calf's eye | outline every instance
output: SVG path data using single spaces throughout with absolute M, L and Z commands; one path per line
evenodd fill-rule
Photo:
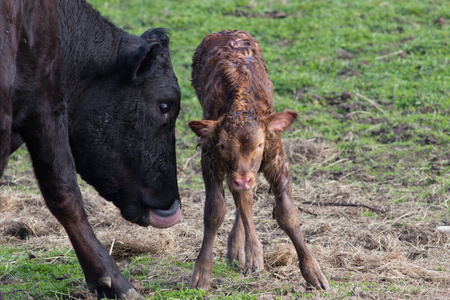
M 163 102 L 159 104 L 159 109 L 162 114 L 167 114 L 170 110 L 170 105 L 164 102 Z

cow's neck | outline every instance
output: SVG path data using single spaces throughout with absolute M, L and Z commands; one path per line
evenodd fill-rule
M 91 84 L 96 83 L 93 79 L 101 77 L 106 74 L 110 74 L 116 67 L 116 62 L 121 42 L 131 35 L 115 26 L 107 20 L 101 17 L 99 13 L 83 0 L 60 0 L 56 2 L 58 7 L 60 36 L 61 41 L 60 52 L 60 63 L 62 86 L 69 106 L 73 105 L 73 102 L 78 100 L 83 92 Z

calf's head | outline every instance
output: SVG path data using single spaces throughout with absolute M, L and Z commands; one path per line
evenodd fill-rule
M 119 55 L 114 61 L 113 71 L 109 74 L 93 78 L 77 105 L 70 104 L 70 142 L 77 169 L 83 179 L 95 187 L 101 196 L 113 202 L 121 211 L 124 218 L 141 226 L 168 227 L 177 223 L 180 217 L 180 200 L 177 182 L 175 147 L 175 124 L 180 108 L 180 90 L 170 62 L 168 37 L 161 31 L 149 31 L 140 37 L 136 37 L 120 48 Z
M 256 176 L 260 168 L 264 155 L 265 151 L 273 151 L 274 148 L 267 144 L 270 135 L 278 134 L 288 129 L 298 116 L 297 112 L 289 111 L 285 111 L 267 116 L 261 117 L 253 113 L 242 111 L 237 111 L 222 117 L 216 121 L 212 120 L 190 121 L 189 126 L 201 140 L 202 147 L 206 147 L 215 154 L 216 158 L 221 159 L 217 163 L 223 164 L 227 172 L 227 182 L 230 190 L 238 192 L 247 192 L 252 190 L 256 183 Z

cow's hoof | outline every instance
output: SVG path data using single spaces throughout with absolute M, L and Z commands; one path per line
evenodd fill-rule
M 107 298 L 111 299 L 132 300 L 143 299 L 139 294 L 134 288 L 129 281 L 124 278 L 119 278 L 115 283 L 110 276 L 104 276 L 98 279 L 97 284 L 89 284 L 89 291 L 93 292 L 97 291 L 97 298 L 100 299 Z
M 102 299 L 105 297 L 112 299 L 127 300 L 141 300 L 143 299 L 139 294 L 134 288 L 131 289 L 127 291 L 129 292 L 118 294 L 112 290 L 106 291 L 102 289 L 98 289 L 97 291 L 97 295 L 98 299 Z
M 133 288 L 134 289 L 130 289 L 127 294 L 119 298 L 121 300 L 130 300 L 143 299 L 143 297 L 141 297 L 137 291 Z

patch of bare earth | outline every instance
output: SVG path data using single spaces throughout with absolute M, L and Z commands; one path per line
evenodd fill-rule
M 398 201 L 397 187 L 384 183 L 350 182 L 316 176 L 293 184 L 293 194 L 302 222 L 302 227 L 307 243 L 332 283 L 332 290 L 326 293 L 316 292 L 308 296 L 314 299 L 450 299 L 450 236 L 436 230 L 437 221 L 448 208 L 450 197 L 448 193 L 434 207 L 426 207 L 411 194 Z M 146 274 L 149 280 L 132 282 L 145 296 L 153 296 L 143 283 L 154 281 L 161 282 L 167 290 L 179 288 L 179 284 L 189 285 L 190 271 L 183 269 L 176 262 L 193 262 L 196 258 L 203 238 L 203 212 L 204 190 L 181 189 L 183 216 L 181 222 L 170 229 L 141 228 L 122 219 L 117 208 L 97 195 L 92 190 L 86 189 L 83 194 L 88 217 L 99 239 L 115 258 L 127 258 L 142 254 L 157 258 L 149 270 L 138 266 L 129 266 L 129 260 L 120 260 L 119 267 L 130 267 L 130 274 Z M 258 295 L 258 299 L 293 299 L 304 293 L 311 293 L 306 288 L 298 266 L 298 261 L 293 246 L 272 217 L 273 197 L 265 180 L 261 176 L 255 191 L 254 216 L 257 234 L 265 250 L 265 272 L 247 281 L 241 274 L 236 281 L 214 274 L 211 289 L 205 299 L 226 295 L 232 296 L 232 291 L 244 291 L 250 294 Z M 48 247 L 71 247 L 65 232 L 45 206 L 41 197 L 21 193 L 3 185 L 0 189 L 0 243 L 22 246 L 31 249 L 44 249 Z M 285 139 L 284 143 L 287 151 L 294 163 L 310 164 L 312 168 L 333 163 L 339 155 L 332 144 L 318 140 L 293 140 Z M 227 235 L 233 223 L 234 215 L 234 205 L 230 193 L 226 191 L 228 211 L 215 243 L 214 256 L 217 261 L 225 261 Z M 180 168 L 180 178 L 187 183 L 191 176 L 202 176 L 197 172 L 199 161 L 184 162 Z M 72 299 L 94 299 L 94 295 L 87 293 L 81 285 L 71 295 Z

